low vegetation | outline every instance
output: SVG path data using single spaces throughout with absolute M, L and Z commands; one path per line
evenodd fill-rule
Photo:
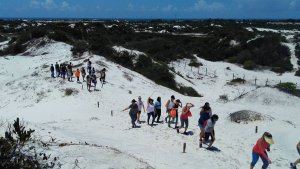
M 32 139 L 32 135 L 35 131 L 31 129 L 27 130 L 18 117 L 14 122 L 13 125 L 9 125 L 8 129 L 5 133 L 5 137 L 0 137 L 0 168 L 3 169 L 43 169 L 56 168 L 60 168 L 60 165 L 57 160 L 59 158 L 55 157 L 52 162 L 47 155 L 43 152 L 39 152 L 38 147 L 35 146 L 35 140 Z
M 26 42 L 38 38 L 46 36 L 54 40 L 64 42 L 73 46 L 72 50 L 73 56 L 78 57 L 87 51 L 104 56 L 109 59 L 130 69 L 135 70 L 156 82 L 160 84 L 181 92 L 180 88 L 175 84 L 174 78 L 168 70 L 168 64 L 179 59 L 191 59 L 189 66 L 198 67 L 202 65 L 195 59 L 194 54 L 211 61 L 227 61 L 241 65 L 246 69 L 255 69 L 262 66 L 269 67 L 272 71 L 280 73 L 292 70 L 292 66 L 289 60 L 290 54 L 289 49 L 280 43 L 286 40 L 279 34 L 268 32 L 258 32 L 254 27 L 263 27 L 277 29 L 298 29 L 291 25 L 285 25 L 278 27 L 274 24 L 268 24 L 265 20 L 239 23 L 233 20 L 215 20 L 193 21 L 170 21 L 153 20 L 149 21 L 114 21 L 96 22 L 74 21 L 72 28 L 69 22 L 42 22 L 38 24 L 36 21 L 0 21 L 0 33 L 6 35 L 10 34 L 11 38 L 10 45 L 4 51 L 0 51 L 0 55 L 14 54 L 23 53 L 26 49 Z M 144 56 L 138 57 L 147 61 L 151 60 L 150 64 L 140 61 L 135 65 L 133 60 L 137 57 L 127 52 L 118 53 L 112 47 L 117 45 L 143 52 L 148 56 Z M 252 27 L 254 31 L 249 31 L 244 27 Z M 27 27 L 18 27 L 25 23 Z M 185 88 L 184 91 L 192 91 L 189 89 Z M 198 37 L 195 33 L 202 33 Z

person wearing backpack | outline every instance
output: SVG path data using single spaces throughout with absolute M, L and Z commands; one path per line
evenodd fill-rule
M 169 127 L 170 127 L 170 120 L 171 118 L 170 113 L 173 107 L 175 99 L 175 97 L 173 94 L 170 99 L 169 99 L 165 105 L 166 109 L 167 116 L 165 118 L 165 122 L 167 122 Z
M 159 121 L 161 114 L 161 97 L 157 97 L 157 101 L 155 103 L 155 115 L 157 118 L 156 122 L 159 123 Z
M 172 120 L 173 122 L 175 118 L 175 127 L 173 127 L 177 129 L 178 128 L 177 123 L 178 125 L 178 111 L 179 107 L 182 107 L 182 104 L 180 100 L 178 99 L 176 100 L 175 101 L 173 107 L 170 113 L 170 114 L 172 118 Z M 170 122 L 168 126 L 170 127 Z M 173 110 L 173 114 L 172 112 Z
M 201 148 L 203 143 L 206 142 L 208 142 L 210 137 L 211 137 L 211 140 L 209 146 L 208 144 L 208 148 L 212 148 L 211 147 L 215 140 L 215 132 L 214 127 L 219 118 L 218 115 L 214 114 L 208 121 L 206 126 L 205 129 L 205 134 L 204 139 L 201 140 L 200 144 L 200 148 Z
M 132 127 L 132 128 L 136 128 L 137 127 L 135 123 L 135 122 L 137 119 L 138 105 L 137 106 L 136 101 L 134 98 L 131 102 L 131 105 L 123 110 L 121 111 L 125 111 L 129 109 L 130 109 L 129 111 L 129 115 L 131 119 Z
M 259 158 L 260 157 L 263 162 L 263 164 L 262 169 L 267 169 L 269 165 L 270 163 L 271 165 L 271 160 L 269 159 L 266 151 L 270 152 L 270 146 L 275 143 L 274 142 L 270 133 L 266 132 L 265 132 L 262 137 L 258 139 L 252 150 L 252 163 L 251 161 L 250 169 L 253 169 Z
M 298 159 L 293 163 L 290 163 L 290 165 L 292 169 L 297 169 L 296 165 L 300 163 L 300 158 Z M 300 141 L 299 141 L 296 147 L 297 150 L 299 155 L 300 155 Z
M 57 77 L 61 76 L 60 75 L 60 68 L 58 63 L 56 62 L 55 66 L 56 76 Z
M 84 83 L 85 81 L 86 72 L 83 66 L 81 69 L 81 73 L 83 80 Z
M 75 73 L 76 79 L 77 77 L 77 82 L 80 82 L 79 78 L 80 76 L 80 72 L 78 68 Z
M 187 134 L 187 130 L 189 125 L 189 121 L 188 118 L 192 116 L 192 114 L 190 110 L 190 108 L 194 107 L 195 106 L 191 103 L 186 103 L 186 105 L 182 108 L 182 112 L 180 116 L 181 125 L 178 129 L 177 127 L 177 133 L 179 133 L 180 129 L 183 128 L 184 128 L 184 130 L 183 134 Z
M 51 77 L 54 78 L 55 78 L 54 75 L 54 67 L 52 63 L 50 69 L 51 73 Z
M 146 111 L 147 109 L 147 117 L 148 115 L 147 122 L 149 126 L 150 124 L 149 122 L 150 118 L 151 117 L 152 117 L 152 121 L 151 125 L 153 125 L 155 117 L 154 118 L 155 109 L 153 101 L 154 100 L 149 97 L 148 99 L 147 106 Z
M 198 121 L 198 125 L 200 129 L 199 139 L 200 143 L 203 138 L 204 140 L 204 132 L 207 122 L 208 118 L 209 120 L 212 115 L 212 112 L 210 106 L 208 102 L 207 102 L 203 105 L 205 106 L 202 106 L 199 115 L 200 113 L 200 117 Z
M 137 119 L 137 123 L 141 124 L 139 123 L 141 123 L 140 118 L 141 112 L 143 107 L 144 113 L 146 112 L 145 109 L 144 104 L 142 100 L 141 96 L 139 96 L 138 99 L 137 103 L 138 107 Z

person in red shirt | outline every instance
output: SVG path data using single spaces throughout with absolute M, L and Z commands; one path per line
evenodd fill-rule
M 270 150 L 270 145 L 273 144 L 274 144 L 274 142 L 270 133 L 266 132 L 263 135 L 257 142 L 253 148 L 252 155 L 252 160 L 251 164 L 250 169 L 253 169 L 259 158 L 260 157 L 262 159 L 263 163 L 262 169 L 267 169 L 270 163 L 271 165 L 271 161 L 268 157 L 266 150 L 269 152 Z
M 186 103 L 186 105 L 182 108 L 182 112 L 180 116 L 181 125 L 178 129 L 177 127 L 177 133 L 179 133 L 179 131 L 182 127 L 183 128 L 185 129 L 183 134 L 187 134 L 188 125 L 189 123 L 188 118 L 192 116 L 191 111 L 190 113 L 190 108 L 195 106 L 191 103 Z M 184 126 L 185 124 L 185 128 Z

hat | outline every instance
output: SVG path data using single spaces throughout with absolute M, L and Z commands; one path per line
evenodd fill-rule
M 131 102 L 137 102 L 134 98 Z
M 175 99 L 175 96 L 173 95 L 172 94 L 171 99 Z
M 270 133 L 266 132 L 264 135 L 264 137 L 265 141 L 269 144 L 274 144 L 274 142 L 272 138 L 272 135 Z

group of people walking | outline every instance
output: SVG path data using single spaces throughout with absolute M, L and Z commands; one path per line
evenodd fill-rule
M 189 125 L 189 119 L 192 115 L 190 109 L 195 105 L 191 103 L 187 103 L 183 106 L 182 102 L 173 95 L 172 95 L 165 105 L 166 109 L 166 114 L 165 121 L 168 125 L 168 127 L 171 127 L 171 124 L 174 123 L 174 129 L 176 129 L 179 134 L 181 129 L 185 129 L 181 134 L 187 134 L 187 130 Z M 141 114 L 142 110 L 147 113 L 147 124 L 152 126 L 154 122 L 160 123 L 161 111 L 162 106 L 161 97 L 157 97 L 156 101 L 149 97 L 147 101 L 146 109 L 140 95 L 137 102 L 135 99 L 132 100 L 130 106 L 121 111 L 125 111 L 129 109 L 129 113 L 131 120 L 132 127 L 135 128 L 137 127 L 136 123 L 141 124 Z M 201 108 L 199 115 L 198 125 L 200 129 L 199 140 L 199 144 L 200 148 L 205 144 L 207 144 L 207 149 L 211 148 L 215 140 L 215 131 L 214 127 L 219 118 L 217 114 L 212 114 L 212 110 L 209 103 L 207 101 Z M 250 169 L 253 169 L 257 162 L 260 157 L 263 162 L 262 169 L 267 169 L 271 161 L 266 153 L 270 151 L 270 147 L 274 142 L 272 136 L 269 132 L 265 132 L 262 137 L 258 139 L 252 150 L 252 161 L 250 165 Z M 297 169 L 296 166 L 300 161 L 298 158 L 294 163 L 290 163 L 291 169 Z M 179 115 L 178 113 L 180 108 L 182 108 L 180 118 L 181 125 L 178 127 L 178 119 Z M 300 140 L 297 146 L 297 151 L 300 156 Z
M 78 83 L 80 83 L 80 77 L 82 77 L 82 82 L 86 82 L 88 92 L 89 91 L 91 91 L 91 87 L 95 87 L 94 88 L 94 90 L 96 90 L 97 82 L 97 78 L 95 69 L 92 65 L 91 61 L 88 58 L 87 63 L 87 68 L 86 70 L 83 66 L 80 70 L 76 68 L 75 75 L 76 78 Z M 73 66 L 71 62 L 68 64 L 64 64 L 66 63 L 58 64 L 56 61 L 55 67 L 52 63 L 50 67 L 51 76 L 52 78 L 59 77 L 63 78 L 64 80 L 67 76 L 68 81 L 72 82 L 73 74 Z M 106 77 L 106 71 L 107 71 L 104 67 L 100 72 L 99 78 L 100 82 L 102 85 L 106 83 L 105 79 Z M 87 69 L 87 73 L 86 71 Z
M 191 103 L 187 103 L 183 106 L 182 102 L 178 99 L 175 99 L 175 95 L 172 95 L 165 105 L 166 109 L 166 113 L 165 122 L 167 123 L 169 128 L 171 128 L 171 124 L 175 123 L 173 128 L 177 130 L 177 133 L 188 134 L 189 119 L 192 115 L 190 109 L 195 105 Z M 149 97 L 147 101 L 146 108 L 145 107 L 140 95 L 137 102 L 134 98 L 128 107 L 122 110 L 123 111 L 129 110 L 129 115 L 131 119 L 132 129 L 137 127 L 136 123 L 141 124 L 141 114 L 142 110 L 147 113 L 147 124 L 153 126 L 154 122 L 160 123 L 164 121 L 159 121 L 161 117 L 162 104 L 161 97 L 157 97 L 156 101 Z M 209 103 L 205 103 L 205 105 L 201 108 L 199 121 L 200 133 L 200 144 L 209 142 L 208 147 L 211 147 L 214 141 L 215 134 L 214 129 L 215 124 L 218 119 L 218 115 L 214 114 L 213 116 L 210 106 L 209 108 Z M 180 126 L 177 124 L 180 116 Z M 179 111 L 181 107 L 181 113 L 179 117 Z M 183 132 L 180 131 L 183 129 Z

